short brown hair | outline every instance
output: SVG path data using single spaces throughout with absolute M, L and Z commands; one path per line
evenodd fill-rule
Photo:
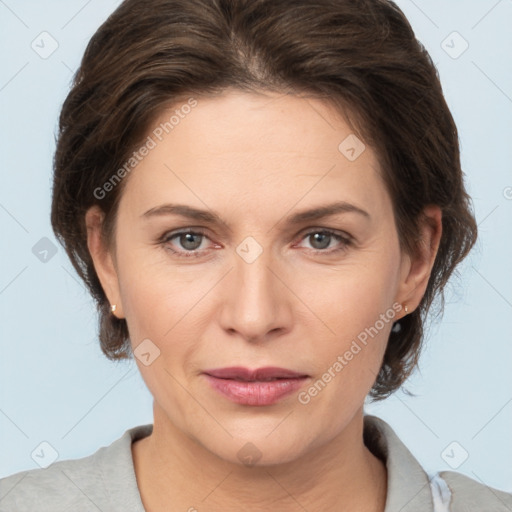
M 103 236 L 110 247 L 114 238 L 117 208 L 126 179 L 101 200 L 94 194 L 130 156 L 157 115 L 184 96 L 216 95 L 229 88 L 311 95 L 331 103 L 343 114 L 356 133 L 376 151 L 393 204 L 396 225 L 402 249 L 411 252 L 417 247 L 418 223 L 423 208 L 431 203 L 442 208 L 442 239 L 425 295 L 417 309 L 399 321 L 401 329 L 391 332 L 381 369 L 370 393 L 376 400 L 388 396 L 402 384 L 416 365 L 424 333 L 424 322 L 435 297 L 439 297 L 442 312 L 444 285 L 460 261 L 467 255 L 476 240 L 477 231 L 469 197 L 465 191 L 460 161 L 457 129 L 443 95 L 437 71 L 425 48 L 417 41 L 409 22 L 394 3 L 384 0 L 145 0 L 125 0 L 97 31 L 89 43 L 61 113 L 55 158 L 51 221 L 55 233 L 97 303 L 99 314 L 99 336 L 102 350 L 110 360 L 131 357 L 127 322 L 111 315 L 108 302 L 95 271 L 87 245 L 85 212 L 96 203 L 105 213 Z

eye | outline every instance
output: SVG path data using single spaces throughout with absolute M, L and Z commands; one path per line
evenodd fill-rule
M 343 235 L 331 230 L 319 228 L 321 229 L 312 230 L 303 235 L 303 240 L 309 239 L 314 251 L 330 254 L 335 252 L 347 250 L 347 249 L 352 243 L 351 238 L 347 235 Z M 329 250 L 324 250 L 330 247 L 332 241 L 338 241 L 339 246 Z
M 190 230 L 184 230 L 184 231 L 165 233 L 159 242 L 168 250 L 180 257 L 193 257 L 200 256 L 204 248 L 201 248 L 203 242 L 207 237 L 205 233 L 199 230 L 194 231 Z M 170 243 L 176 239 L 176 243 Z
M 167 250 L 179 257 L 198 257 L 204 254 L 207 248 L 203 246 L 204 239 L 209 239 L 204 231 L 197 229 L 193 230 L 189 229 L 175 232 L 167 232 L 160 238 L 159 243 Z M 328 229 L 316 228 L 315 230 L 311 230 L 303 235 L 301 240 L 305 240 L 309 239 L 312 247 L 312 251 L 316 253 L 330 254 L 342 251 L 346 251 L 352 243 L 351 237 L 345 234 L 341 234 Z M 332 248 L 333 242 L 338 242 L 338 247 Z

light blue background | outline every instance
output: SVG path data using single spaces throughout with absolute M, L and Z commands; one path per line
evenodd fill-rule
M 44 236 L 56 243 L 49 222 L 52 156 L 59 109 L 89 38 L 119 2 L 112 0 L 27 1 L 1 0 L 0 5 L 0 41 L 3 61 L 0 69 L 1 149 L 0 225 L 2 234 L 0 288 L 1 333 L 0 372 L 0 477 L 37 466 L 30 454 L 44 440 L 57 449 L 60 459 L 83 457 L 118 438 L 127 428 L 152 421 L 151 399 L 133 361 L 114 364 L 102 356 L 96 336 L 96 311 L 60 245 L 57 254 L 44 264 L 32 252 L 32 247 Z M 512 491 L 512 188 L 512 123 L 512 0 L 400 0 L 400 4 L 439 69 L 446 96 L 459 128 L 463 163 L 480 230 L 479 244 L 460 270 L 460 279 L 448 289 L 444 321 L 432 325 L 420 366 L 406 386 L 416 397 L 399 392 L 385 402 L 368 406 L 367 411 L 387 420 L 429 473 L 450 468 L 440 454 L 454 440 L 470 455 L 457 470 L 491 486 Z M 48 31 L 60 46 L 48 59 L 41 59 L 30 44 L 42 31 Z M 440 45 L 455 30 L 469 43 L 469 47 L 457 60 L 450 57 Z M 460 41 L 454 40 L 454 51 L 460 48 Z

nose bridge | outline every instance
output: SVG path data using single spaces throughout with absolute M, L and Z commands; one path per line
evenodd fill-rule
M 224 328 L 237 331 L 246 338 L 255 340 L 263 338 L 271 330 L 284 327 L 287 320 L 283 314 L 286 309 L 286 298 L 282 289 L 286 289 L 275 275 L 275 263 L 270 249 L 265 249 L 252 237 L 247 237 L 236 249 L 234 260 L 234 271 L 231 276 L 232 285 L 229 291 L 229 295 L 224 306 Z

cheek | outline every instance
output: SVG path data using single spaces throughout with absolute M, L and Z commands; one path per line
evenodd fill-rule
M 191 369 L 190 365 L 201 338 L 197 333 L 202 328 L 194 315 L 201 311 L 201 300 L 208 288 L 201 282 L 194 282 L 180 274 L 169 265 L 154 264 L 148 265 L 146 260 L 137 261 L 135 257 L 119 268 L 122 282 L 121 291 L 123 306 L 131 342 L 139 370 L 151 393 L 164 402 L 168 402 L 178 411 L 181 402 L 186 403 L 188 397 L 179 395 L 180 386 L 175 384 L 174 379 L 182 383 Z M 137 357 L 139 344 L 145 347 L 144 352 L 149 352 L 151 360 L 147 366 Z M 148 338 L 152 343 L 145 342 Z
M 200 273 L 191 271 L 191 267 L 184 270 L 166 260 L 166 252 L 154 249 L 143 251 L 132 250 L 119 266 L 121 296 L 133 350 L 145 339 L 149 339 L 158 348 L 160 357 L 148 368 L 139 364 L 139 368 L 145 380 L 158 380 L 155 374 L 163 364 L 176 375 L 183 375 L 194 371 L 193 365 L 195 360 L 194 354 L 198 351 L 213 310 L 211 290 L 218 286 L 219 278 L 217 271 L 210 270 Z M 159 377 L 167 383 L 169 377 L 165 372 Z
M 176 273 L 170 265 L 164 265 L 159 261 L 161 257 L 156 249 L 144 250 L 127 246 L 118 261 L 119 284 L 123 307 L 133 345 L 144 338 L 161 339 L 177 320 L 179 314 L 183 315 L 183 297 L 188 298 L 185 290 L 187 285 Z
M 340 399 L 354 401 L 363 400 L 375 380 L 380 367 L 392 326 L 397 314 L 394 304 L 399 272 L 399 253 L 391 247 L 387 252 L 381 251 L 367 255 L 356 263 L 342 267 L 323 280 L 308 279 L 298 293 L 307 298 L 307 304 L 314 313 L 311 317 L 310 331 L 314 322 L 318 333 L 316 337 L 324 340 L 315 345 L 314 357 L 316 374 L 321 381 L 316 388 L 320 390 L 325 382 L 330 389 L 324 396 L 336 400 Z
M 350 295 L 348 290 L 337 296 L 351 300 L 344 307 L 336 308 L 330 307 L 331 315 L 324 315 L 324 320 L 335 333 L 325 337 L 316 344 L 314 350 L 310 351 L 312 364 L 314 369 L 312 384 L 299 395 L 299 403 L 312 408 L 317 416 L 331 419 L 330 426 L 334 435 L 338 431 L 340 415 L 354 411 L 361 406 L 373 385 L 380 369 L 395 314 L 394 309 L 383 300 L 378 304 L 376 300 L 370 304 L 367 299 L 368 288 L 362 285 Z
M 361 330 L 374 324 L 380 317 L 384 313 L 391 309 L 388 316 L 394 311 L 392 307 L 397 291 L 399 271 L 399 256 L 397 252 L 390 249 L 387 253 L 383 251 L 368 253 L 336 268 L 332 268 L 327 272 L 323 271 L 321 274 L 311 275 L 306 279 L 296 277 L 292 287 L 310 308 L 315 317 L 324 321 L 325 326 L 336 337 L 355 336 Z

